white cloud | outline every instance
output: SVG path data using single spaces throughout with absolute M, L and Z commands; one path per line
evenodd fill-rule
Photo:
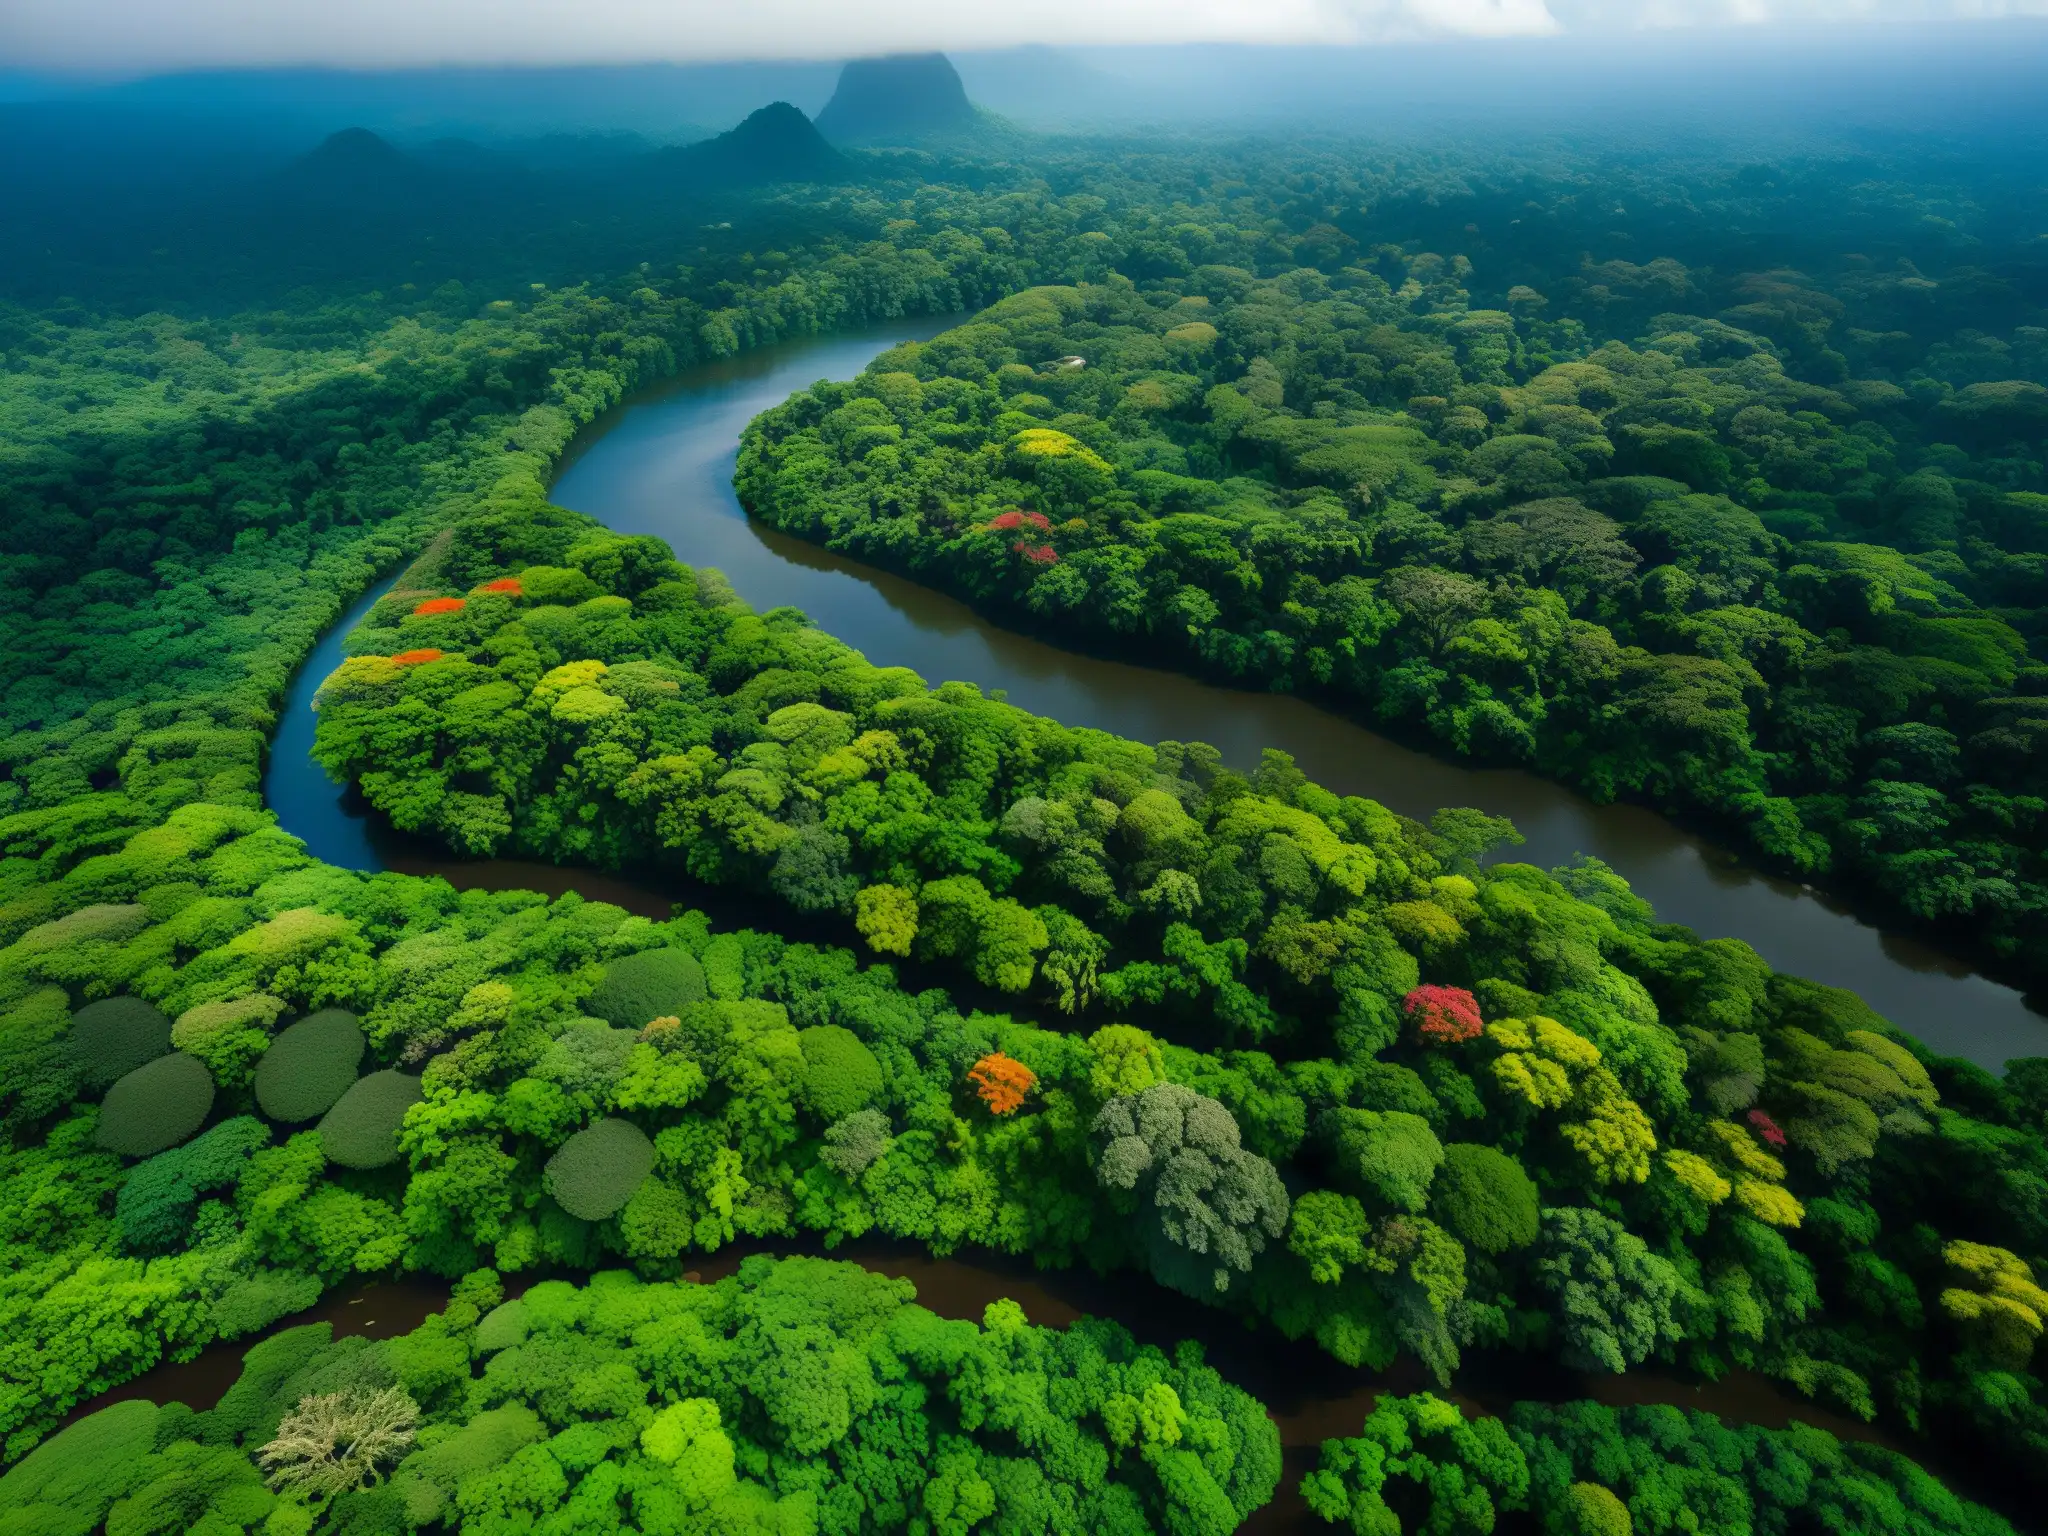
M 1749 26 L 1770 24 L 1820 26 L 1847 23 L 1917 23 L 1989 20 L 2048 15 L 2048 0 L 1552 0 L 1552 8 L 1564 30 L 1577 33 L 1635 31 L 1688 27 Z
M 1442 36 L 1496 37 L 1543 35 L 1558 31 L 1558 22 L 1544 0 L 1368 0 L 1339 0 L 1325 8 L 1328 25 L 1323 38 L 1353 43 Z
M 7 0 L 0 8 L 0 54 L 23 66 L 163 66 L 214 64 L 381 64 L 675 61 L 735 58 L 832 58 L 904 49 L 1001 47 L 1019 43 L 1332 42 L 1449 32 L 1487 34 L 1550 29 L 1544 0 L 1039 0 L 1028 7 L 977 0 L 888 0 L 858 5 L 831 0 Z
M 193 66 L 309 63 L 348 66 L 451 63 L 589 63 L 664 60 L 835 58 L 894 50 L 995 48 L 1016 44 L 1146 44 L 1207 42 L 1350 43 L 1451 36 L 1511 36 L 1765 22 L 1984 18 L 2048 14 L 2048 0 L 1038 0 L 1026 6 L 1005 0 L 603 0 L 0 0 L 0 56 L 17 68 L 158 69 Z

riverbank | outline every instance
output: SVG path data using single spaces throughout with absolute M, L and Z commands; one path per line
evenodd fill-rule
M 1082 655 L 983 621 L 958 601 L 767 529 L 745 517 L 730 483 L 740 429 L 757 413 L 820 376 L 848 377 L 888 344 L 945 330 L 958 317 L 942 316 L 768 348 L 676 375 L 605 414 L 565 453 L 552 494 L 619 532 L 659 535 L 688 563 L 718 568 L 758 608 L 792 605 L 881 665 L 911 665 L 932 681 L 961 677 L 1035 712 L 1143 740 L 1205 740 L 1235 766 L 1252 768 L 1266 746 L 1288 751 L 1307 775 L 1337 792 L 1366 795 L 1418 817 L 1442 805 L 1470 805 L 1513 819 L 1528 841 L 1514 856 L 1550 867 L 1583 852 L 1613 865 L 1665 920 L 1748 942 L 1774 968 L 1857 991 L 1890 1020 L 1936 1049 L 1999 1071 L 2013 1057 L 2048 1054 L 2048 1022 L 2017 991 L 1808 889 L 1757 871 L 1715 844 L 1638 805 L 1595 805 L 1553 783 L 1517 770 L 1465 768 L 1400 745 L 1299 698 L 1226 689 L 1180 674 Z M 347 868 L 444 875 L 460 886 L 625 891 L 617 877 L 503 860 L 495 870 L 393 837 L 310 759 L 313 694 L 341 655 L 342 637 L 389 583 L 378 586 L 327 634 L 292 683 L 265 775 L 266 801 L 317 856 Z
M 1254 767 L 1267 746 L 1288 752 L 1309 777 L 1339 793 L 1365 795 L 1418 818 L 1443 805 L 1469 805 L 1512 819 L 1528 841 L 1512 855 L 1548 868 L 1585 852 L 1615 867 L 1664 920 L 1747 942 L 1774 968 L 1859 992 L 1885 1016 L 1935 1049 L 1998 1071 L 2013 1057 L 2048 1054 L 2048 1018 L 2030 1008 L 2020 992 L 1909 936 L 1884 929 L 1822 893 L 1761 872 L 1718 845 L 1639 805 L 1596 805 L 1550 781 L 1518 770 L 1468 768 L 1402 745 L 1298 697 L 1232 690 L 1181 674 L 1080 654 L 985 621 L 957 600 L 771 530 L 746 518 L 731 485 L 740 431 L 753 416 L 819 377 L 850 377 L 885 346 L 938 333 L 960 317 L 938 316 L 769 347 L 684 372 L 635 396 L 598 419 L 562 456 L 552 495 L 619 532 L 662 536 L 688 564 L 718 568 L 755 607 L 793 606 L 880 665 L 911 665 L 932 682 L 960 677 L 1045 716 L 1142 740 L 1207 740 L 1238 768 Z M 265 776 L 266 801 L 316 855 L 347 868 L 445 874 L 457 884 L 503 888 L 544 867 L 512 861 L 495 873 L 390 836 L 310 759 L 313 693 L 341 656 L 342 637 L 390 583 L 380 584 L 341 620 L 293 680 Z M 590 896 L 619 885 L 614 876 L 574 872 L 569 883 Z M 552 871 L 530 887 L 558 892 L 565 872 Z
M 1528 842 L 1512 856 L 1549 867 L 1585 852 L 1615 867 L 1666 921 L 1685 923 L 1707 937 L 1741 937 L 1776 969 L 1858 991 L 1891 1020 L 1934 1048 L 1998 1070 L 2013 1057 L 2048 1054 L 2048 1018 L 2028 1007 L 2022 994 L 1911 937 L 1873 924 L 1817 891 L 1761 872 L 1718 845 L 1639 805 L 1593 803 L 1546 779 L 1518 770 L 1469 768 L 1414 750 L 1297 697 L 1229 689 L 1180 673 L 1082 654 L 987 621 L 956 599 L 769 529 L 747 517 L 732 487 L 739 433 L 752 416 L 820 377 L 849 377 L 889 343 L 947 328 L 943 318 L 847 338 L 790 344 L 675 377 L 606 412 L 566 452 L 551 489 L 553 500 L 623 533 L 662 536 L 688 564 L 718 568 L 757 609 L 792 606 L 879 665 L 910 665 L 931 682 L 962 678 L 1067 725 L 1099 728 L 1138 740 L 1206 740 L 1234 767 L 1253 768 L 1266 747 L 1287 751 L 1310 778 L 1340 794 L 1363 794 L 1418 818 L 1444 805 L 1469 805 L 1513 819 Z
M 1447 1392 L 1437 1388 L 1410 1356 L 1385 1373 L 1346 1368 L 1311 1343 L 1287 1341 L 1129 1273 L 1100 1275 L 1085 1270 L 1037 1271 L 1020 1259 L 977 1251 L 939 1259 L 915 1244 L 874 1239 L 834 1248 L 802 1242 L 747 1242 L 686 1262 L 682 1279 L 712 1284 L 734 1273 L 747 1256 L 813 1254 L 851 1261 L 879 1274 L 912 1281 L 920 1304 L 943 1317 L 978 1321 L 991 1301 L 1013 1299 L 1035 1325 L 1061 1328 L 1087 1316 L 1112 1319 L 1144 1343 L 1170 1349 L 1183 1338 L 1200 1337 L 1212 1366 L 1265 1404 L 1280 1433 L 1285 1473 L 1275 1498 L 1240 1529 L 1247 1533 L 1307 1533 L 1329 1529 L 1311 1515 L 1297 1493 L 1300 1479 L 1315 1467 L 1323 1440 L 1355 1434 L 1381 1394 L 1434 1390 L 1476 1415 L 1500 1415 L 1516 1400 L 1592 1400 L 1620 1407 L 1656 1403 L 1715 1413 L 1730 1421 L 1780 1429 L 1796 1419 L 1848 1439 L 1886 1446 L 1925 1461 L 1925 1452 L 1896 1442 L 1877 1429 L 1798 1400 L 1755 1373 L 1736 1372 L 1718 1382 L 1690 1382 L 1657 1372 L 1633 1371 L 1619 1377 L 1532 1371 L 1521 1361 L 1475 1356 Z M 412 1276 L 335 1290 L 310 1309 L 247 1338 L 215 1343 L 187 1362 L 168 1362 L 73 1409 L 65 1424 L 123 1400 L 176 1401 L 203 1412 L 215 1405 L 240 1374 L 242 1356 L 258 1339 L 289 1328 L 327 1321 L 337 1337 L 392 1338 L 411 1331 L 448 1302 L 448 1282 Z M 505 1276 L 506 1295 L 515 1296 L 551 1274 L 543 1271 Z M 1939 1473 L 1960 1489 L 1951 1467 Z
M 731 443 L 760 398 L 783 395 L 818 371 L 851 366 L 902 331 L 883 336 L 801 345 L 701 379 L 688 375 L 625 407 L 568 460 L 554 494 L 621 532 L 660 534 L 689 562 L 722 569 L 757 606 L 795 605 L 880 663 L 914 665 L 929 678 L 964 677 L 1056 718 L 1139 736 L 1208 739 L 1245 767 L 1269 744 L 1291 751 L 1306 772 L 1337 789 L 1372 795 L 1406 811 L 1466 802 L 1506 810 L 1526 823 L 1532 861 L 1552 864 L 1584 849 L 1611 862 L 1669 917 L 1711 934 L 1737 933 L 1785 969 L 1856 987 L 1879 1008 L 1938 1047 L 1998 1066 L 2007 1055 L 2040 1052 L 2043 1025 L 2011 992 L 1970 973 L 1916 972 L 1893 952 L 1883 934 L 1798 891 L 1716 862 L 1716 850 L 1640 808 L 1595 807 L 1529 774 L 1460 769 L 1417 754 L 1296 699 L 1232 692 L 1168 673 L 1082 656 L 984 624 L 957 604 L 749 524 L 730 493 Z M 1202 1337 L 1221 1368 L 1269 1402 L 1288 1446 L 1289 1491 L 1326 1435 L 1353 1433 L 1379 1391 L 1422 1387 L 1420 1373 L 1379 1378 L 1344 1370 L 1312 1348 L 1291 1346 L 1173 1297 L 1135 1277 L 1045 1276 L 997 1267 L 994 1280 L 964 1277 L 916 1249 L 870 1251 L 850 1244 L 837 1255 L 923 1273 L 935 1309 L 973 1317 L 995 1295 L 1015 1295 L 1035 1321 L 1060 1322 L 1082 1311 L 1124 1318 L 1145 1338 Z M 1756 1423 L 1820 1422 L 1854 1439 L 1878 1439 L 1866 1425 L 1833 1419 L 1749 1376 L 1702 1385 L 1637 1373 L 1595 1380 L 1476 1358 L 1460 1377 L 1462 1399 L 1481 1409 L 1525 1397 L 1670 1402 Z M 571 891 L 659 917 L 692 894 L 663 879 L 639 880 L 513 860 L 460 862 L 429 850 L 380 845 L 375 823 L 362 822 L 364 867 L 444 876 L 459 886 Z M 278 749 L 274 772 L 311 774 L 337 815 L 347 815 L 346 798 L 309 761 Z M 723 891 L 695 898 L 726 920 L 746 920 L 746 904 Z M 323 674 L 310 666 L 294 688 L 293 708 L 306 707 Z M 1700 915 L 1722 896 L 1740 908 L 1734 921 Z M 1293 1516 L 1277 1504 L 1255 1528 L 1286 1529 Z M 786 913 L 769 913 L 770 926 L 798 932 Z M 1642 857 L 1615 844 L 1640 834 Z M 1966 1490 L 1970 1477 L 1937 1468 Z M 1105 1298 L 1074 1287 L 1106 1286 Z

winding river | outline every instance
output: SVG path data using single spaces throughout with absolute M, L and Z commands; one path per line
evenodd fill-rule
M 2010 1057 L 2048 1053 L 2048 1023 L 2017 994 L 1908 938 L 1882 931 L 1808 889 L 1747 870 L 1731 855 L 1642 808 L 1596 805 L 1523 772 L 1466 769 L 1401 746 L 1299 699 L 1229 690 L 1168 672 L 1076 654 L 981 621 L 959 602 L 750 523 L 731 489 L 738 433 L 754 415 L 819 377 L 849 378 L 890 343 L 932 335 L 959 319 L 946 316 L 780 346 L 690 371 L 620 406 L 578 443 L 560 471 L 553 497 L 621 532 L 661 535 L 685 562 L 722 569 L 742 597 L 759 608 L 792 605 L 881 664 L 911 665 L 930 680 L 965 678 L 1039 713 L 1141 739 L 1207 740 L 1245 768 L 1269 745 L 1290 752 L 1309 776 L 1342 793 L 1363 793 L 1417 817 L 1443 804 L 1469 804 L 1512 817 L 1529 840 L 1519 856 L 1550 866 L 1585 851 L 1617 867 L 1666 919 L 1747 940 L 1774 966 L 1860 991 L 1880 1011 L 1936 1047 L 1998 1068 Z M 1410 1361 L 1385 1377 L 1345 1369 L 1312 1347 L 1225 1325 L 1223 1316 L 1134 1277 L 1035 1273 L 1016 1261 L 974 1253 L 941 1260 L 902 1244 L 847 1243 L 835 1255 L 915 1280 L 923 1303 L 946 1315 L 978 1318 L 989 1299 L 1015 1297 L 1034 1322 L 1057 1327 L 1085 1313 L 1116 1318 L 1149 1343 L 1202 1336 L 1216 1365 L 1271 1406 L 1288 1456 L 1281 1494 L 1246 1530 L 1319 1530 L 1293 1490 L 1323 1437 L 1354 1432 L 1377 1392 L 1425 1386 Z M 310 761 L 313 691 L 340 660 L 343 637 L 391 583 L 366 595 L 324 638 L 293 683 L 265 775 L 266 800 L 316 855 L 343 867 L 443 875 L 459 887 L 567 889 L 664 917 L 673 892 L 618 877 L 511 860 L 459 861 L 391 834 Z M 1482 1411 L 1522 1398 L 1679 1403 L 1774 1427 L 1795 1417 L 1858 1440 L 1882 1437 L 1742 1373 L 1699 1387 L 1651 1371 L 1589 1378 L 1547 1367 L 1536 1378 L 1478 1359 L 1458 1378 L 1459 1399 Z M 289 1323 L 326 1318 L 342 1331 L 385 1337 L 408 1330 L 447 1299 L 445 1288 L 412 1280 L 337 1293 Z M 192 1361 L 159 1368 L 79 1409 L 79 1414 L 132 1395 L 209 1406 L 235 1378 L 245 1342 L 217 1344 Z M 733 1271 L 742 1248 L 704 1259 L 692 1277 L 711 1280 Z M 1936 1464 L 1965 1486 L 1976 1469 Z
M 957 322 L 958 316 L 904 321 L 852 335 L 790 343 L 688 371 L 614 410 L 573 447 L 554 485 L 554 499 L 621 532 L 662 536 L 686 563 L 722 569 L 742 598 L 760 609 L 791 604 L 881 665 L 909 665 L 930 680 L 967 679 L 1039 714 L 1136 738 L 1210 741 L 1234 766 L 1255 767 L 1263 747 L 1287 750 L 1309 776 L 1340 794 L 1361 793 L 1418 818 L 1443 805 L 1472 805 L 1513 819 L 1529 841 L 1514 855 L 1550 867 L 1584 851 L 1614 865 L 1666 920 L 1747 941 L 1774 967 L 1860 992 L 1877 1010 L 1934 1047 L 1999 1070 L 2010 1057 L 2048 1055 L 2048 1019 L 2028 1008 L 2020 993 L 1909 937 L 1874 926 L 1813 889 L 1756 872 L 1727 851 L 1640 806 L 1599 805 L 1524 771 L 1467 768 L 1403 746 L 1299 698 L 1229 689 L 1171 672 L 1079 654 L 981 620 L 959 601 L 765 528 L 744 516 L 731 485 L 739 434 L 750 418 L 818 378 L 850 378 L 890 343 L 927 337 Z M 460 885 L 563 887 L 665 914 L 668 900 L 616 879 L 509 861 L 459 864 L 384 833 L 310 761 L 313 691 L 340 659 L 342 638 L 383 587 L 336 624 L 294 682 L 266 776 L 267 801 L 318 856 L 347 867 L 441 873 Z

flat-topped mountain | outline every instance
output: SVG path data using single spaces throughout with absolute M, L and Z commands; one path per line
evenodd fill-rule
M 895 55 L 849 62 L 843 68 L 834 95 L 816 119 L 817 129 L 828 139 L 841 144 L 907 138 L 976 127 L 980 119 L 952 63 L 941 53 Z

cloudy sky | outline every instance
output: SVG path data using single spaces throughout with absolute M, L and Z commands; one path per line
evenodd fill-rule
M 1355 43 L 1449 36 L 1514 36 L 1778 22 L 1827 23 L 2048 15 L 2048 0 L 1035 0 L 1022 6 L 1010 0 L 724 0 L 0 0 L 0 57 L 14 67 L 127 71 L 205 65 L 316 63 L 345 65 L 828 58 L 906 48 L 990 48 L 1022 43 L 1103 44 L 1211 41 Z

